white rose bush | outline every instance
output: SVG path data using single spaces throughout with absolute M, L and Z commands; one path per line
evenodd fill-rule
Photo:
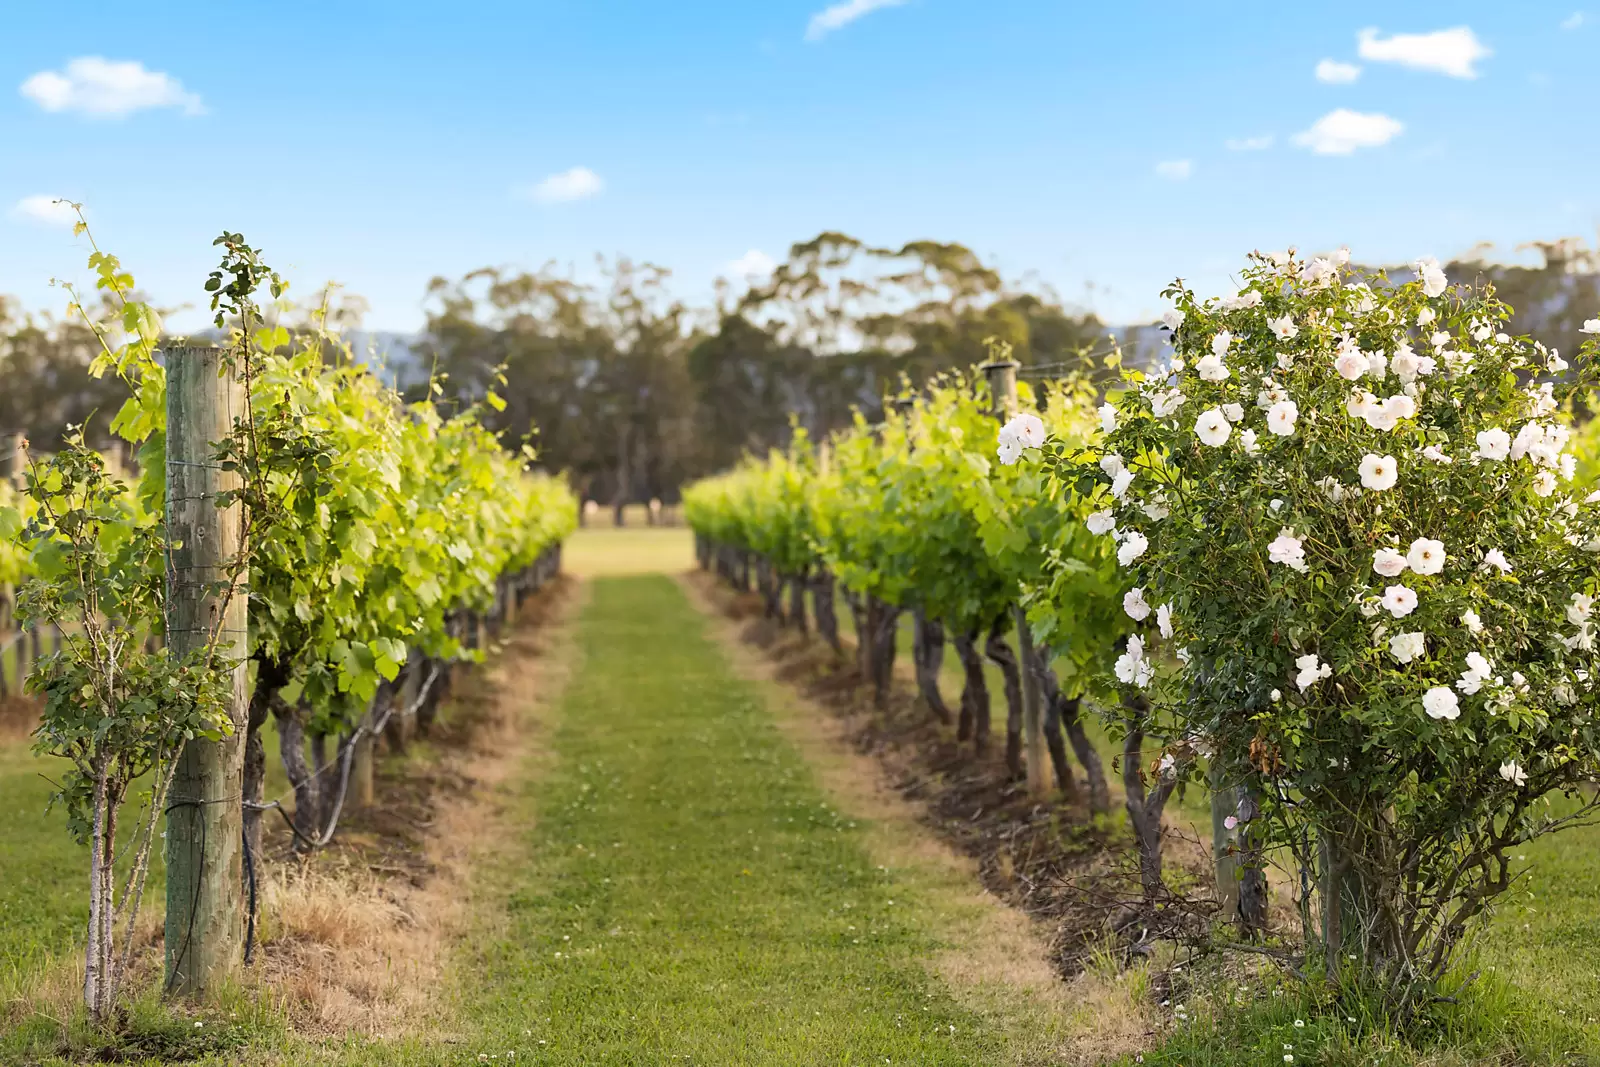
M 1594 601 L 1600 564 L 1600 496 L 1575 491 L 1565 403 L 1584 384 L 1597 342 L 1587 341 L 1577 368 L 1535 343 L 1502 332 L 1511 311 L 1488 290 L 1449 285 L 1435 262 L 1421 261 L 1411 282 L 1356 276 L 1345 253 L 1306 261 L 1292 253 L 1250 257 L 1239 296 L 1202 302 L 1179 282 L 1167 289 L 1173 360 L 1150 374 L 1130 372 L 1093 449 L 1046 442 L 1045 463 L 1078 488 L 1136 597 L 1127 611 L 1138 632 L 1116 672 L 1120 683 L 1141 687 L 1169 737 L 1187 738 L 1163 773 L 1194 774 L 1204 753 L 1212 770 L 1260 800 L 1250 828 L 1254 841 L 1289 853 L 1316 891 L 1302 905 L 1307 938 L 1331 970 L 1349 971 L 1405 1011 L 1432 995 L 1458 947 L 1512 879 L 1515 847 L 1593 815 L 1600 758 Z

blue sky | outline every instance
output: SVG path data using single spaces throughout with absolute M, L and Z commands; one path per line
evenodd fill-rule
M 790 244 L 830 227 L 885 245 L 923 237 L 963 241 L 1008 275 L 1034 274 L 1116 323 L 1153 318 L 1164 283 L 1179 275 L 1217 292 L 1250 248 L 1350 246 L 1364 262 L 1451 255 L 1492 240 L 1509 256 L 1518 243 L 1600 230 L 1600 8 L 1541 3 L 1072 3 L 1037 0 L 765 0 L 761 3 L 549 2 L 78 5 L 69 19 L 44 4 L 8 5 L 0 48 L 0 288 L 36 310 L 62 305 L 48 278 L 85 278 L 84 248 L 31 197 L 83 199 L 97 235 L 162 303 L 198 302 L 218 231 L 240 230 L 305 292 L 331 277 L 370 301 L 369 328 L 417 328 L 427 279 L 490 264 L 533 267 L 552 259 L 589 272 L 594 253 L 624 253 L 671 267 L 681 296 L 708 301 L 714 278 L 752 251 L 780 259 Z

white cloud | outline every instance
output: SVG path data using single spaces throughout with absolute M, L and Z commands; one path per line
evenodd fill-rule
M 603 180 L 593 171 L 581 165 L 566 171 L 551 175 L 535 185 L 524 190 L 524 195 L 541 204 L 551 204 L 575 201 L 594 197 L 604 189 Z
M 48 112 L 74 111 L 96 118 L 123 118 L 141 109 L 177 108 L 189 115 L 203 114 L 205 110 L 199 96 L 185 90 L 179 81 L 167 74 L 148 70 L 138 61 L 111 61 L 96 55 L 69 60 L 64 71 L 44 71 L 33 75 L 20 85 L 20 93 Z
M 833 31 L 839 29 L 876 10 L 903 5 L 908 0 L 841 0 L 812 16 L 807 26 L 806 41 L 818 41 Z
M 1229 139 L 1225 141 L 1225 147 L 1231 151 L 1258 151 L 1270 148 L 1274 142 L 1274 138 L 1271 134 L 1243 138 Z
M 1325 83 L 1338 84 L 1354 82 L 1359 78 L 1362 69 L 1357 65 L 1334 60 L 1330 58 L 1324 58 L 1317 65 L 1315 69 L 1315 75 L 1318 80 Z
M 1480 42 L 1468 26 L 1459 27 L 1422 34 L 1397 34 L 1381 39 L 1375 29 L 1364 29 L 1358 33 L 1358 53 L 1361 58 L 1374 62 L 1389 62 L 1416 69 L 1445 74 L 1457 78 L 1472 79 L 1479 75 L 1473 64 L 1492 55 L 1492 51 Z
M 1308 129 L 1294 135 L 1292 139 L 1296 145 L 1308 148 L 1316 154 L 1331 155 L 1349 155 L 1357 149 L 1383 145 L 1403 132 L 1404 125 L 1396 119 L 1380 113 L 1362 113 L 1341 107 L 1321 117 Z
M 1192 161 L 1188 159 L 1161 161 L 1155 167 L 1156 173 L 1161 177 L 1169 180 L 1178 181 L 1186 180 L 1192 175 L 1194 167 Z
M 10 211 L 11 218 L 32 221 L 54 226 L 71 227 L 77 222 L 77 214 L 71 204 L 59 198 L 47 195 L 27 196 L 16 203 Z
M 1561 29 L 1569 31 L 1577 29 L 1586 23 L 1586 16 L 1584 12 L 1580 11 L 1576 11 L 1560 23 Z
M 741 257 L 728 263 L 725 268 L 726 272 L 735 278 L 748 280 L 768 277 L 776 267 L 776 263 L 769 255 L 758 249 L 750 249 Z

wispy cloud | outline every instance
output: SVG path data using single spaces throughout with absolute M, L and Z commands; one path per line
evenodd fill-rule
M 551 175 L 535 185 L 522 190 L 522 194 L 540 204 L 551 204 L 569 202 L 591 198 L 603 192 L 604 182 L 595 172 L 586 167 L 577 166 L 565 171 Z
M 70 60 L 63 71 L 46 70 L 33 75 L 20 85 L 20 93 L 47 112 L 76 112 L 96 118 L 122 118 L 141 110 L 175 108 L 188 115 L 204 114 L 205 109 L 199 96 L 185 90 L 180 82 L 168 74 L 149 70 L 138 61 L 111 61 L 95 55 Z
M 1357 65 L 1335 60 L 1330 58 L 1324 58 L 1317 65 L 1315 69 L 1315 75 L 1318 80 L 1325 83 L 1336 84 L 1350 83 L 1356 81 L 1361 73 L 1361 68 Z
M 15 219 L 63 227 L 71 227 L 77 222 L 77 213 L 70 203 L 60 198 L 47 195 L 36 195 L 26 197 L 18 201 L 9 212 L 10 216 Z
M 806 40 L 814 42 L 876 10 L 904 5 L 908 0 L 842 0 L 814 14 L 809 21 L 806 33 Z
M 751 249 L 742 256 L 726 264 L 725 272 L 737 279 L 752 280 L 769 276 L 776 267 L 776 263 L 771 256 L 758 249 Z
M 1270 148 L 1275 140 L 1272 134 L 1241 138 L 1229 139 L 1225 141 L 1225 147 L 1231 151 L 1260 151 Z
M 1396 63 L 1410 68 L 1444 74 L 1456 78 L 1471 79 L 1479 76 L 1474 64 L 1493 54 L 1466 25 L 1424 34 L 1397 34 L 1384 38 L 1379 37 L 1377 29 L 1364 29 L 1358 33 L 1358 55 L 1367 61 Z
M 1560 23 L 1561 29 L 1568 31 L 1575 30 L 1585 24 L 1586 20 L 1586 14 L 1582 11 L 1575 11 Z
M 1381 146 L 1402 133 L 1405 125 L 1392 117 L 1378 113 L 1363 113 L 1341 108 L 1322 116 L 1308 129 L 1294 135 L 1293 142 L 1317 154 L 1328 155 L 1349 155 L 1358 149 Z
M 1186 180 L 1192 175 L 1194 168 L 1192 160 L 1186 159 L 1163 161 L 1156 164 L 1155 171 L 1158 176 L 1171 181 L 1181 181 Z

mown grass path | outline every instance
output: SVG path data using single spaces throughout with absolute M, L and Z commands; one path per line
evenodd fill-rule
M 518 1050 L 518 1061 L 569 1064 L 988 1064 L 1001 1060 L 1000 1040 L 953 1000 L 922 963 L 937 947 L 916 921 L 914 891 L 871 862 L 856 826 L 829 805 L 799 753 L 780 735 L 758 692 L 735 677 L 681 589 L 664 575 L 597 579 L 577 633 L 581 663 L 563 698 L 551 761 L 525 789 L 526 847 L 508 849 L 482 876 L 505 889 L 506 921 L 499 937 L 482 945 L 461 984 L 486 1049 Z

